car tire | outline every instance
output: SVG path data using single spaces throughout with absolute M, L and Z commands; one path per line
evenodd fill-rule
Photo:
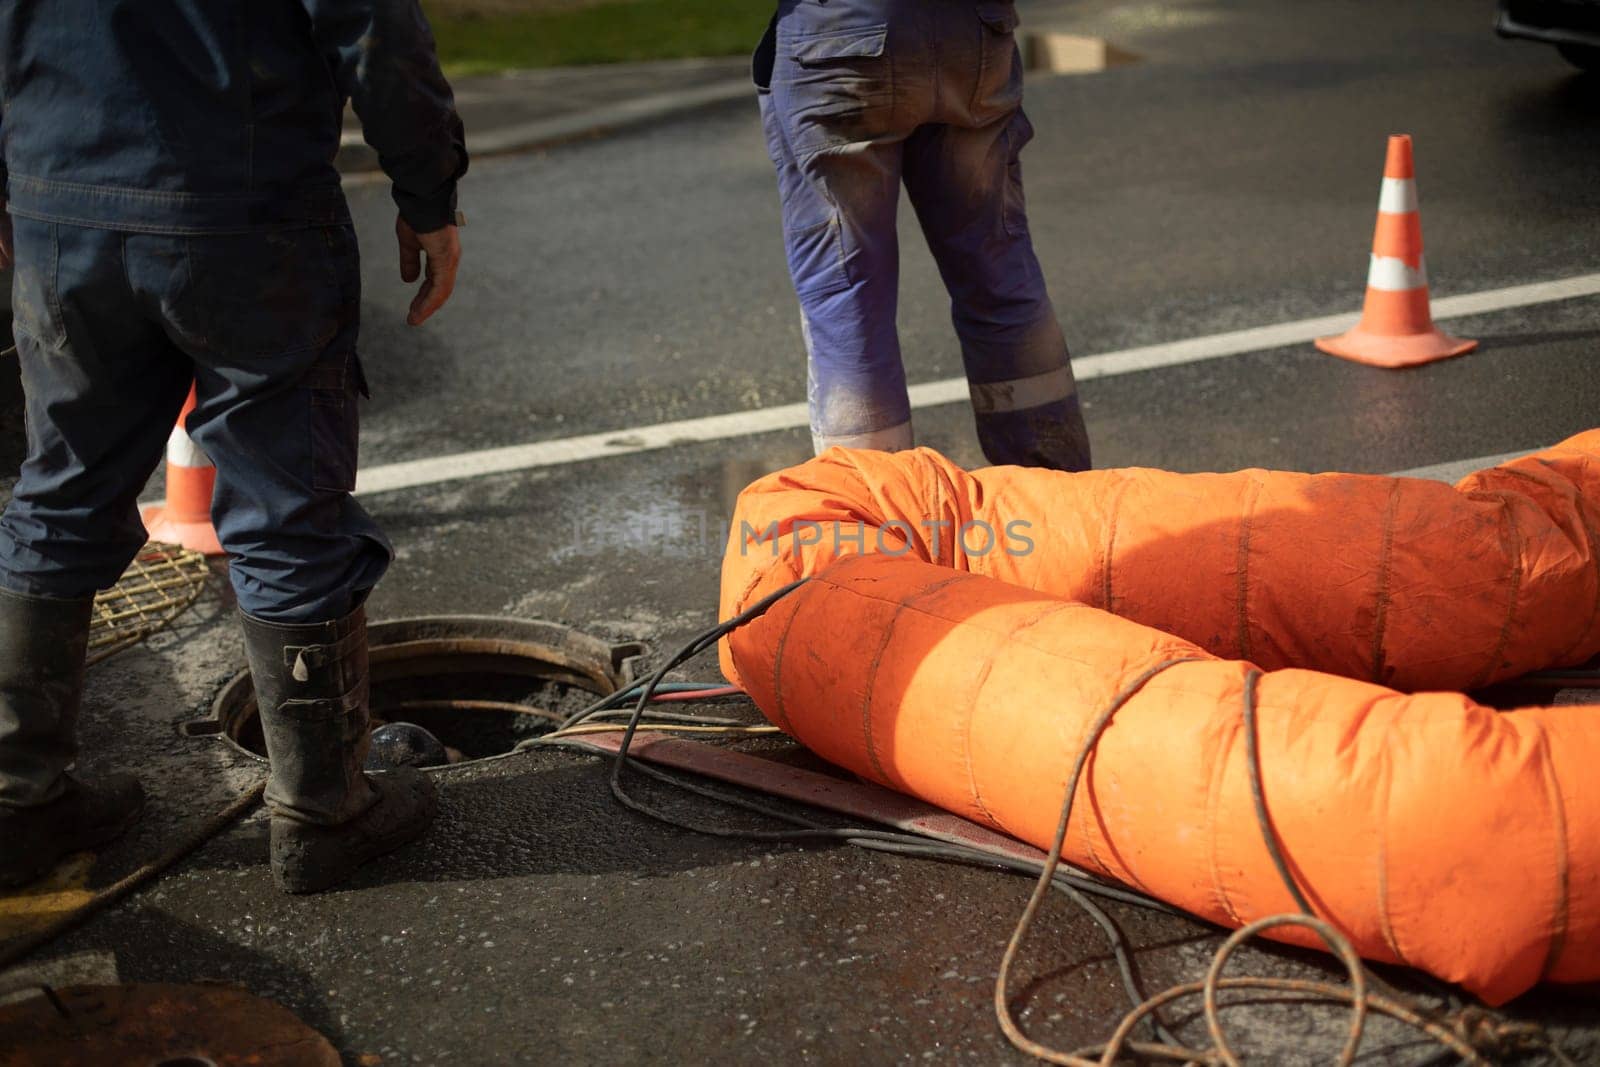
M 1561 55 L 1571 63 L 1584 71 L 1593 72 L 1600 72 L 1600 46 L 1569 44 L 1561 44 L 1556 46 Z

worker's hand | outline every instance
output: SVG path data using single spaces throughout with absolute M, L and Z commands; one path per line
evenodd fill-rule
M 7 203 L 4 199 L 0 199 L 0 270 L 8 269 L 14 264 L 12 222 L 7 209 Z
M 452 293 L 461 256 L 461 249 L 457 226 L 452 224 L 430 232 L 419 234 L 402 218 L 397 218 L 396 231 L 398 241 L 401 279 L 407 283 L 415 282 L 424 272 L 425 255 L 425 280 L 411 303 L 407 319 L 408 325 L 419 326 L 444 305 Z

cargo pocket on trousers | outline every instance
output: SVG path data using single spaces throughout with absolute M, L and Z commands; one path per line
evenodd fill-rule
M 775 69 L 772 87 L 793 152 L 802 160 L 813 152 L 876 138 L 894 130 L 895 101 L 892 62 L 886 53 L 888 28 L 881 25 L 803 36 L 779 35 L 775 46 L 780 65 Z
M 313 488 L 320 491 L 351 492 L 355 489 L 359 428 L 359 396 L 367 393 L 357 354 L 350 351 L 324 353 L 308 371 L 303 386 L 308 394 Z
M 760 98 L 760 109 L 769 151 L 778 179 L 785 253 L 796 293 L 802 300 L 825 296 L 845 288 L 850 284 L 844 270 L 839 211 L 822 190 L 819 179 L 803 171 L 792 150 L 773 95 Z
M 991 0 L 975 6 L 980 35 L 980 66 L 970 108 L 973 118 L 980 123 L 994 119 L 1020 106 L 1022 100 L 1023 82 L 1022 62 L 1015 35 L 1019 20 L 1014 4 L 1008 0 Z
M 49 349 L 61 349 L 66 343 L 63 315 L 61 311 L 57 285 L 59 250 L 56 224 L 19 217 L 13 220 L 13 243 L 14 261 L 11 291 L 14 329 Z
M 1028 233 L 1025 198 L 1020 159 L 1020 151 L 1034 137 L 1034 129 L 1022 110 L 1018 109 L 1008 124 L 1005 137 L 1006 153 L 1006 172 L 1004 186 L 1002 215 L 1005 232 L 1012 237 L 1023 237 Z
M 833 211 L 825 221 L 802 229 L 785 231 L 785 243 L 792 277 L 797 295 L 802 298 L 819 298 L 841 291 L 851 284 L 845 267 L 840 217 Z

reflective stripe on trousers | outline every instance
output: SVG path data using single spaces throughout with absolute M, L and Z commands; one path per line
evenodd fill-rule
M 990 461 L 1077 470 L 1089 467 L 1089 448 L 1066 349 L 1028 233 L 1018 157 L 1034 131 L 1021 109 L 1022 72 L 1014 35 L 1016 16 L 1012 3 L 928 3 L 924 0 L 784 0 L 756 62 L 764 131 L 778 176 L 787 259 L 799 299 L 808 354 L 812 432 L 816 446 L 903 448 L 912 444 L 910 409 L 895 322 L 898 283 L 897 204 L 904 183 L 949 293 L 981 442 Z

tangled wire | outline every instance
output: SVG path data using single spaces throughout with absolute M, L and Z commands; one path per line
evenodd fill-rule
M 1292 875 L 1270 820 L 1262 780 L 1256 725 L 1258 670 L 1248 673 L 1244 688 L 1243 715 L 1252 794 L 1258 823 L 1274 865 L 1302 913 L 1263 917 L 1236 930 L 1218 949 L 1203 981 L 1180 984 L 1135 1004 L 1106 1043 L 1063 1053 L 1024 1035 L 1012 1012 L 1008 994 L 1010 975 L 1023 943 L 1050 888 L 1050 877 L 1059 864 L 1077 789 L 1088 760 L 1115 714 L 1155 676 L 1192 658 L 1179 658 L 1158 663 L 1133 680 L 1093 722 L 1070 775 L 1055 835 L 1038 882 L 1005 950 L 995 982 L 994 1007 L 1001 1028 L 1015 1047 L 1044 1061 L 1073 1067 L 1112 1065 L 1126 1052 L 1189 1064 L 1219 1064 L 1237 1067 L 1240 1062 L 1221 1025 L 1220 991 L 1243 990 L 1302 1001 L 1342 1003 L 1350 1005 L 1349 1033 L 1336 1063 L 1341 1067 L 1354 1063 L 1370 1013 L 1382 1014 L 1416 1029 L 1468 1064 L 1490 1066 L 1512 1052 L 1542 1051 L 1564 1065 L 1572 1062 L 1537 1025 L 1513 1023 L 1478 1007 L 1468 1008 L 1447 1019 L 1436 1019 L 1414 1004 L 1369 990 L 1367 972 L 1349 940 L 1329 923 L 1316 916 Z M 1299 979 L 1260 977 L 1223 978 L 1223 972 L 1232 955 L 1244 944 L 1270 930 L 1297 925 L 1314 933 L 1343 964 L 1351 980 L 1348 985 Z M 1195 995 L 1201 996 L 1211 1047 L 1198 1050 L 1180 1043 L 1156 1021 L 1161 1007 Z M 1156 1025 L 1161 1042 L 1136 1042 L 1131 1037 L 1137 1025 L 1149 1016 Z
M 1222 991 L 1249 991 L 1284 1001 L 1349 1005 L 1348 1033 L 1336 1064 L 1346 1067 L 1354 1062 L 1371 1015 L 1383 1015 L 1413 1028 L 1468 1065 L 1490 1067 L 1518 1053 L 1544 1053 L 1563 1067 L 1573 1064 L 1541 1026 L 1511 1021 L 1477 1006 L 1442 1015 L 1398 996 L 1370 990 L 1370 977 L 1349 939 L 1315 913 L 1291 873 L 1270 820 L 1263 788 L 1256 726 L 1258 670 L 1248 673 L 1244 689 L 1243 715 L 1252 792 L 1258 823 L 1274 865 L 1302 913 L 1264 917 L 1235 930 L 1217 950 L 1203 980 L 1180 984 L 1146 998 L 1133 977 L 1127 944 L 1107 914 L 1084 894 L 1091 893 L 1170 913 L 1184 913 L 1127 888 L 1105 884 L 1078 871 L 1064 872 L 1062 854 L 1076 795 L 1085 767 L 1114 716 L 1158 674 L 1193 658 L 1177 658 L 1155 664 L 1127 685 L 1092 722 L 1067 783 L 1054 839 L 1037 871 L 1038 880 L 1001 958 L 994 989 L 994 1009 L 1001 1029 L 1016 1048 L 1041 1060 L 1070 1067 L 1107 1067 L 1131 1056 L 1189 1064 L 1239 1067 L 1240 1061 L 1222 1026 Z M 641 686 L 612 767 L 611 786 L 614 797 L 631 810 L 676 827 L 717 836 L 770 842 L 833 839 L 879 851 L 1019 869 L 1030 865 L 959 846 L 931 843 L 912 834 L 822 825 L 789 812 L 679 778 L 630 759 L 629 749 L 655 691 L 671 670 L 714 646 L 723 636 L 757 618 L 805 582 L 803 578 L 764 598 L 746 611 L 691 639 Z M 1026 1036 L 1014 1016 L 1008 991 L 1012 972 L 1024 942 L 1050 890 L 1062 891 L 1106 931 L 1133 1006 L 1104 1043 L 1063 1052 Z M 1267 977 L 1223 977 L 1225 968 L 1239 948 L 1269 931 L 1294 925 L 1313 932 L 1346 967 L 1349 983 Z M 753 831 L 696 823 L 668 815 L 628 795 L 621 782 L 625 767 L 692 793 L 795 825 L 793 830 Z M 1161 1008 L 1193 996 L 1201 997 L 1210 1047 L 1186 1046 L 1160 1019 Z M 1133 1033 L 1148 1019 L 1159 1041 L 1136 1040 Z M 580 723 L 589 713 L 580 711 L 568 724 Z M 614 699 L 595 706 L 614 707 Z
M 729 696 L 726 690 L 665 682 L 667 673 L 714 646 L 723 636 L 757 618 L 805 582 L 803 578 L 688 642 L 642 684 L 620 691 L 565 719 L 558 731 L 518 746 L 517 752 L 542 744 L 555 744 L 592 730 L 620 730 L 624 734 L 609 775 L 613 796 L 630 810 L 675 827 L 715 836 L 765 842 L 834 840 L 881 852 L 1035 873 L 1038 880 L 1001 957 L 994 989 L 994 1009 L 1001 1029 L 1016 1048 L 1043 1061 L 1074 1067 L 1108 1067 L 1131 1056 L 1195 1065 L 1239 1067 L 1240 1061 L 1222 1026 L 1222 992 L 1249 991 L 1287 1002 L 1346 1004 L 1350 1012 L 1347 1036 L 1336 1064 L 1352 1065 L 1373 1013 L 1396 1020 L 1429 1037 L 1440 1049 L 1475 1067 L 1489 1067 L 1517 1054 L 1542 1053 L 1564 1067 L 1574 1064 L 1540 1025 L 1513 1021 L 1473 1005 L 1447 1014 L 1428 1010 L 1399 996 L 1372 991 L 1368 973 L 1347 937 L 1315 913 L 1290 872 L 1271 822 L 1262 783 L 1256 724 L 1258 670 L 1249 673 L 1244 689 L 1243 718 L 1252 793 L 1258 823 L 1274 865 L 1302 913 L 1263 917 L 1233 932 L 1217 950 L 1203 980 L 1179 984 L 1149 997 L 1142 994 L 1134 977 L 1129 946 L 1111 918 L 1088 894 L 1176 915 L 1185 914 L 1160 901 L 1069 868 L 1061 858 L 1078 787 L 1088 761 L 1114 716 L 1155 676 L 1192 658 L 1171 659 L 1154 665 L 1126 686 L 1092 722 L 1068 779 L 1055 836 L 1042 862 L 1034 863 L 893 831 L 824 825 L 791 812 L 677 777 L 630 759 L 629 747 L 640 728 L 745 735 L 772 731 L 737 721 L 657 712 L 658 721 L 645 722 L 645 710 L 671 688 L 690 698 Z M 1132 1007 L 1105 1042 L 1068 1051 L 1055 1049 L 1024 1034 L 1010 1007 L 1009 980 L 1025 940 L 1050 890 L 1062 891 L 1106 932 Z M 1266 977 L 1224 977 L 1224 969 L 1240 947 L 1271 930 L 1294 925 L 1313 932 L 1344 965 L 1350 983 Z M 0 971 L 141 887 L 253 809 L 263 788 L 259 783 L 180 844 L 37 933 L 0 950 Z M 691 822 L 660 811 L 629 795 L 622 784 L 626 768 L 694 794 L 787 823 L 792 829 L 756 831 Z M 1198 995 L 1211 1045 L 1202 1049 L 1185 1044 L 1161 1020 L 1162 1008 Z M 629 698 L 636 700 L 626 723 L 599 723 Z M 1158 1040 L 1136 1040 L 1133 1033 L 1147 1020 Z

